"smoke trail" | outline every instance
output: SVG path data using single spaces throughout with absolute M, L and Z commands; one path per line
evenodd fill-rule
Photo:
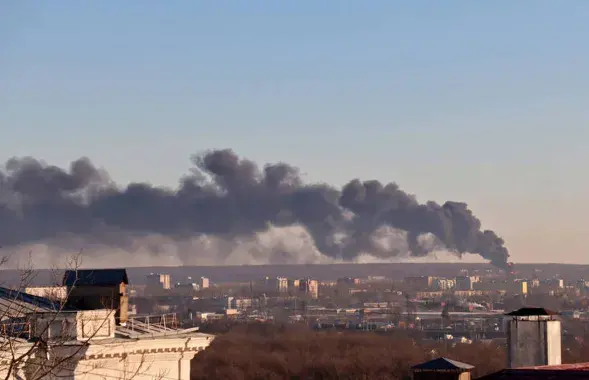
M 509 255 L 502 241 L 492 230 L 481 231 L 481 224 L 464 203 L 447 202 L 442 205 L 432 202 L 421 204 L 393 183 L 353 180 L 340 189 L 321 184 L 303 184 L 298 169 L 284 163 L 269 164 L 261 169 L 253 162 L 239 157 L 231 150 L 214 150 L 194 156 L 189 174 L 182 178 L 177 189 L 169 190 L 137 182 L 121 189 L 113 183 L 106 172 L 97 168 L 86 157 L 74 161 L 68 170 L 49 165 L 30 157 L 9 159 L 0 174 L 0 246 L 17 251 L 36 243 L 48 257 L 80 248 L 101 256 L 118 250 L 148 257 L 172 254 L 183 263 L 243 264 L 272 262 L 285 263 L 328 262 L 335 260 L 353 261 L 366 254 L 380 260 L 407 256 L 422 257 L 436 250 L 446 250 L 456 254 L 475 253 L 504 269 Z

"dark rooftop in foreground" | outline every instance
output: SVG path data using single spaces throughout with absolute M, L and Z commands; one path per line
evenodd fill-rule
M 85 286 L 89 285 L 100 286 L 107 286 L 118 285 L 121 283 L 129 284 L 126 269 L 84 269 L 82 270 L 67 270 L 64 274 L 63 285 L 68 286 Z
M 558 315 L 559 313 L 543 308 L 531 307 L 524 307 L 519 309 L 506 314 L 506 315 L 511 316 L 547 316 Z
M 442 357 L 423 363 L 416 365 L 412 367 L 413 370 L 424 371 L 449 370 L 466 371 L 474 368 L 474 366 L 446 358 Z
M 512 369 L 505 369 L 479 378 L 476 380 L 500 380 L 504 379 L 509 380 L 521 380 L 544 379 L 589 379 L 589 363 L 576 363 L 574 364 L 551 365 L 545 366 L 527 367 Z

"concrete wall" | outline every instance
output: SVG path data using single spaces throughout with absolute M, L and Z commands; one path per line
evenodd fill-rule
M 508 343 L 508 368 L 514 368 L 532 366 L 550 365 L 561 364 L 561 342 L 560 321 L 538 320 L 525 320 L 516 319 L 508 321 L 507 327 Z
M 33 336 L 38 337 L 43 337 L 43 339 L 52 342 L 64 342 L 70 340 L 78 340 L 97 339 L 114 338 L 115 334 L 115 329 L 114 310 L 91 310 L 74 312 L 48 313 L 37 314 L 31 317 L 31 321 L 34 327 L 33 332 Z
M 115 322 L 113 310 L 96 310 L 80 311 L 76 313 L 77 335 L 77 340 L 97 339 L 114 338 L 115 334 Z
M 552 321 L 552 323 L 548 323 L 547 328 L 546 334 L 548 339 L 547 351 L 548 365 L 560 365 L 562 361 L 561 354 L 562 356 L 561 339 L 562 336 L 561 331 L 561 325 L 559 321 Z

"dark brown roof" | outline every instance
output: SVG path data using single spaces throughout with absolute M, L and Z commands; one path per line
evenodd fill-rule
M 474 366 L 446 358 L 441 357 L 436 359 L 423 363 L 416 365 L 411 368 L 414 370 L 427 370 L 431 371 L 438 370 L 456 370 L 465 371 L 474 368 Z
M 128 284 L 129 283 L 126 271 L 125 269 L 80 269 L 78 270 L 67 270 L 64 274 L 63 285 L 68 286 L 84 286 L 88 285 L 97 286 L 107 286 L 118 285 L 122 283 Z
M 511 316 L 545 316 L 558 315 L 558 313 L 544 308 L 530 307 L 524 307 L 519 309 L 506 314 L 506 315 Z

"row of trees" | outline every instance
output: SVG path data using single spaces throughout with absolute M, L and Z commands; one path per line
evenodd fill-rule
M 474 377 L 499 370 L 504 367 L 506 360 L 504 348 L 495 344 L 475 343 L 471 345 L 457 345 L 453 347 L 442 343 L 426 343 L 402 332 L 384 335 L 373 333 L 351 332 L 319 332 L 297 325 L 248 324 L 235 326 L 226 333 L 216 338 L 209 348 L 192 360 L 192 380 L 217 378 L 230 379 L 264 379 L 268 380 L 289 379 L 372 379 L 389 380 L 406 379 L 410 374 L 410 366 L 438 357 L 443 356 L 466 362 L 475 366 Z
M 217 378 L 242 380 L 249 379 L 271 380 L 288 379 L 328 380 L 333 379 L 369 379 L 392 380 L 409 379 L 411 366 L 442 356 L 474 365 L 473 378 L 497 371 L 505 367 L 506 359 L 505 345 L 478 342 L 454 345 L 422 340 L 418 332 L 402 331 L 384 334 L 348 331 L 334 332 L 320 332 L 295 324 L 279 325 L 265 324 L 229 325 L 220 323 L 206 327 L 219 335 L 208 349 L 196 356 L 192 363 L 192 380 Z M 589 362 L 589 333 L 583 322 L 569 320 L 563 322 L 563 363 Z

